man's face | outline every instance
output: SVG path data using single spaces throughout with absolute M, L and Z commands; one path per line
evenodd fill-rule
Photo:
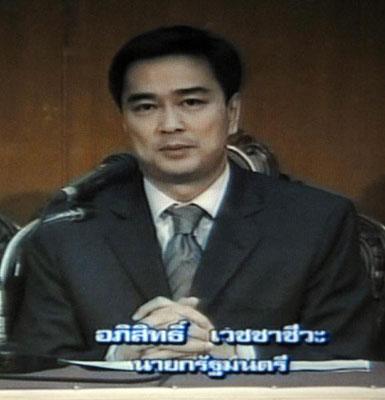
M 134 153 L 138 159 L 144 174 L 152 180 L 173 183 L 186 183 L 218 176 L 226 163 L 226 143 L 228 134 L 236 131 L 239 112 L 239 97 L 234 95 L 226 105 L 224 94 L 207 61 L 197 57 L 180 55 L 174 55 L 140 61 L 132 65 L 126 73 L 125 87 L 122 96 L 123 128 L 129 135 Z

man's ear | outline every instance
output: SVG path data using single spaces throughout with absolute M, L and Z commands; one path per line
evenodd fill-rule
M 229 122 L 229 128 L 228 133 L 229 135 L 234 134 L 238 131 L 239 121 L 241 109 L 241 98 L 240 93 L 235 93 L 228 101 L 227 105 L 227 109 Z

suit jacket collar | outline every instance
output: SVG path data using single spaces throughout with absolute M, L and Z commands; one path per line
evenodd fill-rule
M 214 221 L 214 225 L 200 265 L 195 276 L 191 294 L 202 299 L 204 305 L 209 305 L 235 273 L 249 253 L 258 243 L 260 236 L 254 226 L 256 217 L 265 206 L 264 185 L 261 178 L 257 179 L 259 174 L 246 171 L 230 162 L 231 172 L 229 186 L 220 210 Z M 170 298 L 171 294 L 162 262 L 161 250 L 157 239 L 155 229 L 143 187 L 142 176 L 136 173 L 129 182 L 114 187 L 107 195 L 103 202 L 110 211 L 110 217 L 103 221 L 104 226 L 105 238 L 121 264 L 126 270 L 146 300 L 161 295 Z
M 230 165 L 231 175 L 229 185 L 219 215 L 232 213 L 236 210 L 237 215 L 248 215 L 256 212 L 263 207 L 265 198 L 264 197 L 265 186 L 263 182 L 258 179 L 259 174 L 242 169 L 230 160 Z M 111 194 L 111 201 L 109 201 L 107 206 L 115 215 L 126 218 L 133 213 L 137 212 L 140 205 L 144 205 L 148 210 L 148 204 L 143 187 L 143 176 L 139 173 L 135 172 L 130 181 L 117 186 Z

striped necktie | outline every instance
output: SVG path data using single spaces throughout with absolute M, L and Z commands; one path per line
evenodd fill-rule
M 164 212 L 172 217 L 174 228 L 174 234 L 167 245 L 163 257 L 165 268 L 172 294 L 173 299 L 176 300 L 189 295 L 195 273 L 198 267 L 202 254 L 202 250 L 193 234 L 194 231 L 203 216 L 205 211 L 196 205 L 192 204 L 187 206 L 179 207 L 172 206 Z

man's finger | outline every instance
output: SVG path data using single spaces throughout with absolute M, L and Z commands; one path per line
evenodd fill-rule
M 193 308 L 189 306 L 183 305 L 178 304 L 176 311 L 181 315 L 182 319 L 186 319 L 190 321 L 191 322 L 193 322 L 199 326 L 204 329 L 214 329 L 214 327 L 210 321 L 205 315 Z
M 143 319 L 146 316 L 154 311 L 158 309 L 174 303 L 173 301 L 167 298 L 162 296 L 158 296 L 139 307 L 133 315 L 132 318 L 135 321 Z
M 197 325 L 195 324 L 191 324 L 188 331 L 188 336 L 194 338 L 199 339 L 204 341 L 209 342 L 210 336 L 209 330 L 203 329 Z
M 208 318 L 190 306 L 186 306 L 173 302 L 167 306 L 153 311 L 140 321 L 153 327 L 161 326 L 167 324 L 176 323 L 182 320 L 187 320 L 197 325 L 203 329 L 207 330 L 214 329 L 213 325 L 211 323 Z
M 138 308 L 132 317 L 134 321 L 140 320 L 144 323 L 156 325 L 180 321 L 180 320 L 185 319 L 195 323 L 204 329 L 215 329 L 208 318 L 191 306 L 192 305 L 196 306 L 199 302 L 199 299 L 193 297 L 180 299 L 180 303 L 171 300 L 165 297 L 159 296 L 142 305 L 142 306 Z M 172 313 L 176 317 L 170 317 Z M 192 304 L 190 305 L 183 305 L 185 304 Z
M 158 296 L 139 307 L 136 311 L 132 317 L 134 321 L 142 319 L 147 315 L 156 310 L 163 307 L 175 302 L 167 298 L 162 296 Z M 183 297 L 176 303 L 196 308 L 199 303 L 199 299 L 195 297 Z
M 200 299 L 196 297 L 183 297 L 176 302 L 179 304 L 180 304 L 188 306 L 195 308 L 197 308 L 198 305 L 200 301 Z
M 201 328 L 197 325 L 193 323 L 191 323 L 189 327 L 187 332 L 189 337 L 205 341 L 209 341 L 210 335 L 209 331 Z M 167 322 L 167 323 L 160 324 L 156 325 L 150 325 L 153 327 L 157 329 L 168 329 L 169 327 L 172 323 Z

